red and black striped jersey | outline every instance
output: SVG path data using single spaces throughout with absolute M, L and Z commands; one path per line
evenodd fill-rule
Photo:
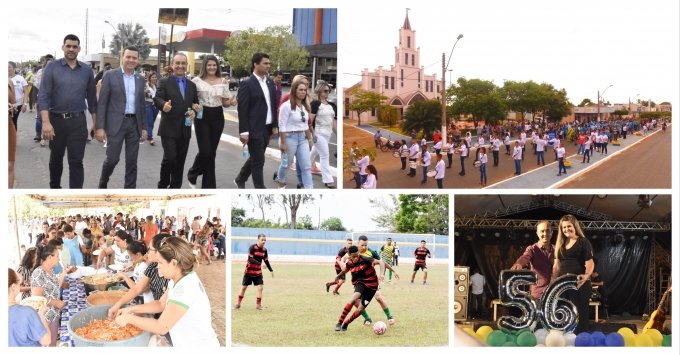
M 251 276 L 255 276 L 262 275 L 262 262 L 265 263 L 270 272 L 274 272 L 268 260 L 268 256 L 267 249 L 263 247 L 259 247 L 256 243 L 250 246 L 249 251 L 245 274 Z
M 427 248 L 423 247 L 418 247 L 414 252 L 415 260 L 416 258 L 415 265 L 425 265 L 426 263 L 426 259 L 428 255 L 431 255 L 430 251 Z
M 346 247 L 344 247 L 340 249 L 337 254 L 335 264 L 335 269 L 338 271 L 342 271 L 338 262 L 347 254 L 348 248 Z
M 369 257 L 364 256 L 360 256 L 360 260 L 355 263 L 350 260 L 347 263 L 346 268 L 351 272 L 352 278 L 352 284 L 361 283 L 370 288 L 374 289 L 378 289 L 378 277 L 373 264 L 374 259 Z

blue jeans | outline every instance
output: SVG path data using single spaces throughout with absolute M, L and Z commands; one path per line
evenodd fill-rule
M 292 162 L 295 157 L 297 160 L 297 170 L 301 175 L 301 180 L 305 189 L 309 189 L 313 188 L 313 184 L 311 172 L 310 150 L 309 145 L 304 132 L 283 132 L 286 136 L 286 152 L 288 156 L 288 161 Z M 278 174 L 278 181 L 284 183 L 287 181 L 287 174 L 288 168 L 279 167 Z
M 423 180 L 422 178 L 421 182 L 425 183 L 427 182 L 427 178 L 428 166 L 422 166 L 423 176 Z
M 146 119 L 147 117 L 146 126 L 147 134 L 148 134 L 147 138 L 150 142 L 153 138 L 153 134 L 152 134 L 156 117 L 157 117 L 159 111 L 153 104 L 153 103 L 146 102 Z
M 486 163 L 480 165 L 480 182 L 485 185 L 487 182 Z
M 36 118 L 35 127 L 36 137 L 38 137 L 42 138 L 42 120 L 40 116 L 40 111 L 38 111 L 38 115 Z
M 561 174 L 563 170 L 565 174 L 567 173 L 566 166 L 565 168 L 564 162 L 564 158 L 562 157 L 560 158 L 558 158 L 559 163 L 558 164 L 558 174 Z
M 520 175 L 521 173 L 521 161 L 520 159 L 516 159 L 514 160 L 515 166 L 515 173 L 516 175 Z
M 465 171 L 464 162 L 467 157 L 465 156 L 461 156 L 460 158 L 461 166 L 461 170 L 460 174 L 463 175 L 465 174 Z
M 545 151 L 538 151 L 537 154 L 537 164 L 540 165 L 545 165 L 544 156 Z

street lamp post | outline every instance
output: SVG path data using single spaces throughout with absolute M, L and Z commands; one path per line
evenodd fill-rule
M 125 42 L 124 33 L 125 32 L 121 31 L 121 40 L 119 46 L 119 58 L 122 58 L 122 52 L 125 46 Z M 108 24 L 114 31 L 114 36 L 118 31 L 112 23 L 107 20 L 103 21 Z
M 442 138 L 442 145 L 446 145 L 447 133 L 446 110 L 446 94 L 445 75 L 449 65 L 455 47 L 459 40 L 463 38 L 463 34 L 459 34 L 451 50 L 448 61 L 446 61 L 445 57 L 445 53 L 442 53 L 442 77 L 441 100 L 442 128 L 441 132 Z
M 603 90 L 601 94 L 600 95 L 600 91 L 598 89 L 597 107 L 597 122 L 599 122 L 601 121 L 600 112 L 600 99 L 604 93 L 609 88 L 613 86 L 613 84 L 611 84 Z
M 629 96 L 629 107 L 627 108 L 629 108 L 628 112 L 629 110 L 629 115 L 633 116 L 634 118 L 634 114 L 632 113 L 631 104 L 631 98 Z M 639 96 L 641 94 L 636 94 L 632 99 L 633 100 Z

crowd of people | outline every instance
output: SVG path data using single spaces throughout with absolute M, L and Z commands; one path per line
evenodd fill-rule
M 16 270 L 9 268 L 10 346 L 57 346 L 62 310 L 66 304 L 61 297 L 61 289 L 70 287 L 65 277 L 81 267 L 90 266 L 96 269 L 116 264 L 115 278 L 125 283 L 129 290 L 109 311 L 109 317 L 120 325 L 133 324 L 156 335 L 167 335 L 163 339 L 174 346 L 188 346 L 200 340 L 202 344 L 219 345 L 211 325 L 210 305 L 204 288 L 194 271 L 200 263 L 196 251 L 200 249 L 210 264 L 213 258 L 224 260 L 226 237 L 219 217 L 207 218 L 201 223 L 201 215 L 194 219 L 200 226 L 192 230 L 185 217 L 181 225 L 175 227 L 176 218 L 148 216 L 141 225 L 135 216 L 124 216 L 122 212 L 115 215 L 91 216 L 76 215 L 41 220 L 37 218 L 23 222 L 32 246 L 21 245 L 22 257 Z M 37 312 L 18 303 L 29 296 L 44 296 L 48 303 Z M 143 305 L 121 308 L 139 296 Z M 155 314 L 155 318 L 138 317 L 137 314 Z M 202 327 L 198 333 L 189 327 Z M 38 224 L 43 230 L 38 233 Z
M 185 176 L 184 168 L 193 128 L 195 132 L 198 152 L 186 176 L 190 187 L 196 188 L 201 177 L 201 188 L 217 188 L 215 166 L 217 150 L 224 127 L 223 108 L 236 106 L 239 120 L 239 136 L 247 159 L 234 182 L 238 188 L 245 188 L 245 184 L 252 174 L 254 188 L 265 188 L 262 172 L 265 160 L 264 153 L 272 136 L 279 135 L 282 160 L 296 161 L 299 188 L 313 188 L 311 173 L 320 174 L 325 187 L 336 188 L 331 172 L 329 147 L 331 135 L 336 132 L 337 106 L 328 100 L 332 87 L 320 79 L 313 88 L 307 76 L 296 76 L 292 83 L 291 95 L 282 96 L 282 73 L 277 71 L 270 75 L 270 61 L 267 53 L 255 53 L 252 58 L 252 75 L 241 82 L 236 97 L 230 93 L 228 80 L 222 76 L 218 58 L 212 54 L 205 57 L 198 76 L 190 78 L 186 53 L 177 52 L 171 59 L 171 66 L 163 74 L 148 70 L 138 71 L 140 60 L 139 49 L 131 45 L 122 49 L 120 68 L 105 67 L 95 75 L 90 65 L 77 59 L 81 49 L 80 39 L 74 34 L 64 36 L 62 47 L 64 58 L 55 59 L 51 54 L 44 57 L 41 68 L 30 69 L 30 82 L 17 72 L 16 63 L 8 62 L 10 80 L 9 115 L 12 119 L 10 123 L 10 177 L 9 188 L 13 187 L 13 168 L 17 119 L 21 112 L 36 110 L 35 141 L 50 147 L 49 172 L 49 188 L 61 188 L 64 154 L 67 158 L 69 173 L 69 188 L 83 188 L 85 177 L 83 159 L 87 142 L 95 139 L 104 144 L 106 156 L 102 164 L 97 187 L 106 188 L 125 147 L 124 188 L 136 188 L 139 148 L 145 141 L 153 146 L 157 145 L 153 132 L 156 119 L 160 115 L 157 136 L 161 138 L 163 154 L 157 188 L 181 188 Z M 287 164 L 283 164 L 275 179 L 279 188 L 285 187 Z M 87 111 L 92 121 L 92 130 L 88 131 Z

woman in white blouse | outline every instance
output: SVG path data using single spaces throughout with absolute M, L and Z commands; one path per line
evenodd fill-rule
M 198 151 L 192 167 L 188 171 L 187 177 L 192 188 L 196 188 L 197 177 L 203 175 L 201 188 L 216 188 L 215 163 L 216 152 L 224 126 L 224 120 L 223 107 L 228 107 L 236 104 L 236 98 L 230 94 L 227 80 L 221 77 L 220 64 L 214 55 L 207 55 L 204 60 L 200 75 L 192 80 L 197 87 L 199 102 L 203 109 L 198 113 L 194 121 Z
M 329 188 L 336 188 L 330 168 L 329 157 L 330 159 L 329 144 L 331 136 L 336 130 L 336 115 L 337 109 L 335 104 L 328 102 L 328 98 L 331 89 L 329 84 L 324 81 L 318 81 L 315 91 L 317 99 L 312 101 L 311 106 L 311 117 L 314 127 L 314 132 L 317 139 L 311 152 L 310 160 L 313 166 L 316 156 L 319 156 L 323 184 Z
M 309 128 L 310 108 L 307 102 L 307 86 L 303 80 L 297 80 L 292 83 L 290 99 L 282 104 L 279 109 L 279 116 L 280 148 L 281 154 L 287 154 L 289 163 L 296 158 L 304 189 L 309 189 L 313 188 L 313 184 L 311 172 L 310 149 L 310 143 L 313 139 L 312 134 Z M 280 165 L 277 177 L 279 188 L 285 188 L 288 168 L 284 168 Z
M 366 168 L 367 175 L 366 180 L 362 185 L 362 189 L 376 189 L 377 187 L 377 170 L 374 165 L 368 165 Z

